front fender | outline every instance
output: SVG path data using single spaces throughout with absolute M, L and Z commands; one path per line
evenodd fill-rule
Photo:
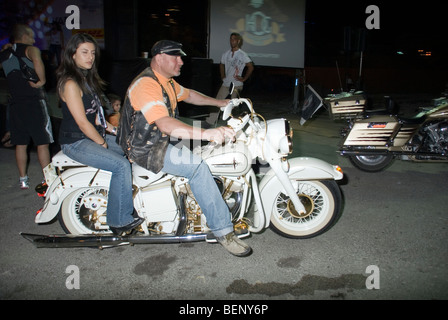
M 328 163 L 322 160 L 314 158 L 304 157 L 299 158 L 293 158 L 288 160 L 289 164 L 289 170 L 287 174 L 291 180 L 303 180 L 301 181 L 310 180 L 343 180 L 343 174 L 339 167 Z M 270 169 L 263 178 L 260 183 L 260 190 L 264 187 L 275 174 L 274 170 Z
M 58 177 L 57 177 L 49 187 L 46 193 L 44 205 L 41 211 L 36 215 L 35 220 L 36 223 L 48 223 L 56 217 L 65 198 L 75 190 L 79 188 L 98 187 L 108 187 L 110 183 L 111 174 L 109 171 L 105 171 L 90 167 L 80 167 L 82 168 L 67 169 Z
M 291 179 L 298 180 L 343 180 L 343 175 L 342 171 L 339 166 L 332 165 L 324 161 L 319 159 L 306 157 L 300 158 L 293 158 L 288 160 L 290 165 L 290 169 L 288 174 Z
M 289 159 L 290 168 L 288 174 L 289 179 L 294 181 L 325 180 L 340 180 L 343 178 L 343 174 L 338 167 L 316 158 L 297 158 Z M 265 216 L 265 227 L 268 227 L 270 222 L 270 218 L 275 199 L 271 194 L 276 194 L 280 191 L 287 194 L 284 188 L 272 169 L 270 169 L 260 182 L 259 187 L 261 197 L 263 204 Z

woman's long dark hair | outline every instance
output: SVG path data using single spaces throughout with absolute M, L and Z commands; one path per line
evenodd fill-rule
M 62 93 L 67 80 L 74 80 L 80 87 L 84 93 L 88 93 L 87 85 L 100 96 L 105 86 L 105 82 L 100 77 L 97 70 L 97 66 L 99 62 L 99 58 L 100 52 L 99 47 L 95 39 L 87 33 L 80 33 L 72 36 L 65 48 L 60 65 L 56 72 L 56 74 L 58 81 L 57 85 L 58 93 Z M 95 60 L 91 70 L 83 70 L 78 67 L 73 59 L 73 56 L 80 45 L 87 42 L 94 44 L 95 48 Z

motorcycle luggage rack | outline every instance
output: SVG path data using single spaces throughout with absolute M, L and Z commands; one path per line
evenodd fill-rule
M 330 97 L 325 99 L 325 103 L 329 106 L 330 113 L 330 117 L 334 120 L 349 120 L 358 118 L 362 118 L 364 113 L 366 109 L 366 97 L 362 94 L 357 94 L 345 93 L 338 96 Z

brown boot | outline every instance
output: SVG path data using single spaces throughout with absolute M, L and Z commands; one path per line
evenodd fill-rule
M 219 243 L 228 251 L 232 254 L 239 257 L 242 257 L 250 255 L 252 253 L 252 249 L 245 243 L 236 236 L 235 236 L 234 232 L 231 232 L 226 235 L 221 237 L 216 238 Z

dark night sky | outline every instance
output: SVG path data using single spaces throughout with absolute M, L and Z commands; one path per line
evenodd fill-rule
M 405 48 L 424 47 L 428 49 L 446 48 L 448 42 L 446 33 L 447 29 L 445 21 L 447 14 L 440 1 L 423 1 L 418 4 L 414 2 L 396 1 L 337 1 L 329 2 L 314 0 L 308 0 L 306 14 L 308 23 L 307 28 L 314 29 L 319 36 L 326 39 L 340 35 L 340 28 L 346 26 L 365 28 L 365 21 L 369 15 L 365 13 L 367 6 L 372 4 L 378 6 L 380 10 L 380 30 L 369 30 L 369 38 L 375 41 L 377 45 L 384 44 L 395 49 Z
M 448 45 L 447 28 L 444 22 L 447 13 L 443 10 L 441 2 L 432 0 L 422 2 L 417 5 L 413 2 L 395 1 L 354 1 L 356 0 L 327 2 L 329 1 L 308 0 L 306 16 L 306 66 L 334 64 L 334 60 L 337 56 L 341 58 L 344 54 L 344 31 L 347 26 L 351 27 L 356 39 L 358 30 L 363 30 L 365 34 L 366 44 L 364 53 L 366 66 L 375 67 L 381 66 L 388 67 L 413 67 L 417 66 L 437 68 L 441 67 L 447 68 Z M 365 23 L 370 14 L 366 14 L 366 8 L 370 5 L 376 5 L 380 11 L 380 30 L 367 30 Z M 422 58 L 418 50 L 431 53 L 431 58 Z M 397 55 L 401 51 L 404 55 Z

